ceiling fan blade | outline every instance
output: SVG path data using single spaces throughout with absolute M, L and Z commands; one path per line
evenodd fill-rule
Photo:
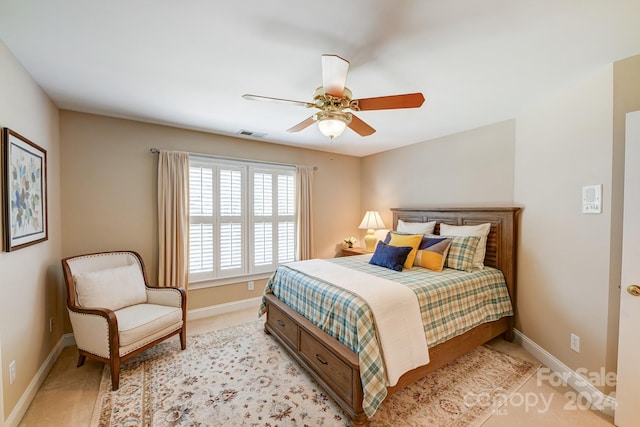
M 360 119 L 352 114 L 352 119 L 348 126 L 350 128 L 361 136 L 367 136 L 372 134 L 376 132 L 376 130 Z
M 314 116 L 312 116 L 308 118 L 287 130 L 287 132 L 298 132 L 306 128 L 311 125 L 315 122 Z
M 410 94 L 397 95 L 369 98 L 355 100 L 357 103 L 359 111 L 392 109 L 411 108 L 415 108 L 420 107 L 424 103 L 425 99 L 422 93 L 412 93 Z
M 342 58 L 336 55 L 323 54 L 322 57 L 322 74 L 324 93 L 337 97 L 342 97 L 346 83 L 347 74 L 349 67 L 349 62 Z
M 314 107 L 313 103 L 277 98 L 263 96 L 248 94 L 243 94 L 243 98 L 247 100 L 258 101 L 267 101 L 277 103 L 293 105 L 300 106 L 308 108 Z

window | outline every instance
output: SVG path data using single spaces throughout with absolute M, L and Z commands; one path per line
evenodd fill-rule
M 281 263 L 293 261 L 295 257 L 296 232 L 295 221 L 295 167 L 252 163 L 195 157 L 190 160 L 190 218 L 189 265 L 190 281 L 196 281 L 226 278 L 271 272 Z

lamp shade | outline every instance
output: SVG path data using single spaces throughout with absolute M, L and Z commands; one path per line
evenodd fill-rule
M 385 226 L 380 215 L 378 211 L 367 211 L 360 225 L 359 224 L 359 229 L 380 229 L 385 228 Z
M 351 121 L 352 117 L 351 113 L 347 113 L 342 111 L 323 110 L 318 112 L 314 116 L 314 120 L 318 121 L 318 128 L 322 134 L 332 139 L 342 134 Z
M 330 138 L 334 138 L 342 134 L 346 128 L 347 124 L 344 120 L 337 118 L 326 118 L 328 119 L 323 119 L 318 122 L 318 127 L 321 133 L 326 136 Z

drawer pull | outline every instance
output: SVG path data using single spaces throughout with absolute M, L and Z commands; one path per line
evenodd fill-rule
M 315 358 L 321 363 L 324 365 L 327 365 L 328 363 L 328 362 L 322 359 L 319 354 L 315 354 Z
M 284 327 L 285 325 L 284 321 L 283 321 L 280 319 L 278 319 L 277 322 L 279 326 Z

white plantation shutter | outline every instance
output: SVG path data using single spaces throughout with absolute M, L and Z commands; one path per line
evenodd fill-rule
M 295 228 L 294 224 L 295 204 L 295 170 L 267 169 L 256 167 L 250 169 L 253 182 L 253 213 L 252 217 L 253 225 L 253 255 L 254 263 L 251 267 L 251 272 L 260 272 L 273 271 L 279 263 L 295 261 Z
M 190 215 L 209 216 L 213 216 L 213 169 L 200 167 L 190 167 Z
M 189 257 L 189 269 L 190 273 L 200 273 L 213 271 L 213 224 L 190 224 Z
M 189 271 L 190 277 L 195 278 L 212 273 L 214 269 L 214 247 L 213 202 L 213 171 L 212 167 L 194 166 L 192 162 L 190 169 L 190 205 L 189 254 Z
M 219 179 L 220 209 L 220 217 L 233 216 L 238 217 L 242 215 L 242 171 L 240 170 L 221 169 Z
M 295 260 L 295 236 L 294 231 L 295 229 L 293 221 L 278 222 L 278 262 L 281 263 L 290 262 Z
M 295 260 L 295 228 L 294 224 L 295 206 L 295 190 L 294 179 L 295 177 L 292 173 L 287 175 L 278 175 L 278 263 L 290 262 Z
M 268 172 L 263 172 L 252 170 L 253 188 L 253 228 L 254 232 L 253 243 L 253 248 L 254 270 L 270 270 L 273 264 L 273 244 L 274 240 L 273 231 L 273 174 Z
M 243 234 L 244 236 L 243 215 L 244 208 L 243 195 L 243 176 L 246 172 L 241 168 L 226 166 L 219 167 L 219 181 L 218 185 L 219 195 L 219 231 L 220 235 L 219 244 L 219 249 L 220 253 L 219 260 L 220 272 L 224 275 L 243 272 L 244 249 Z
M 278 215 L 285 216 L 293 216 L 295 207 L 295 194 L 294 175 L 278 175 Z
M 273 209 L 273 175 L 269 173 L 263 173 L 257 172 L 253 174 L 254 186 L 254 216 L 271 216 Z
M 191 161 L 190 176 L 191 190 L 190 263 L 190 277 L 194 280 L 206 280 L 272 272 L 279 263 L 293 261 L 295 257 L 295 171 L 293 167 L 204 158 L 195 158 Z
M 271 222 L 254 223 L 254 262 L 255 266 L 273 265 L 273 227 Z
M 237 269 L 242 267 L 242 225 L 239 223 L 222 223 L 220 226 L 220 266 L 221 270 Z

